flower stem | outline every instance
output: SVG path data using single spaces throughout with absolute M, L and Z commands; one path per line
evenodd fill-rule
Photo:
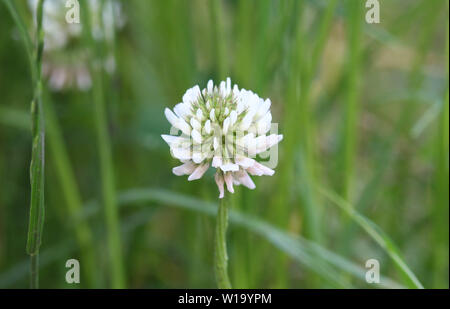
M 31 272 L 30 285 L 31 289 L 38 289 L 39 287 L 39 254 L 35 254 L 30 256 L 30 274 Z
M 230 289 L 231 287 L 230 281 L 228 275 L 227 269 L 228 259 L 226 243 L 226 234 L 228 223 L 228 212 L 229 202 L 226 197 L 220 201 L 217 215 L 216 224 L 215 247 L 215 255 L 214 259 L 216 279 L 218 288 L 223 289 Z

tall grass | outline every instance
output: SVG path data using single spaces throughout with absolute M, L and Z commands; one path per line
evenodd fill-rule
M 105 102 L 102 67 L 97 63 L 103 63 L 104 47 L 101 42 L 95 42 L 92 32 L 90 14 L 95 14 L 89 11 L 89 6 L 83 3 L 82 8 L 84 28 L 84 34 L 86 41 L 94 52 L 94 56 L 90 65 L 90 68 L 93 75 L 93 87 L 92 91 L 93 111 L 94 120 L 96 128 L 97 140 L 102 186 L 102 195 L 104 206 L 105 217 L 107 232 L 108 252 L 110 268 L 111 284 L 111 288 L 124 288 L 126 284 L 123 262 L 121 238 L 119 231 L 119 216 L 115 188 L 114 164 L 112 154 L 112 148 L 108 129 L 107 110 L 107 106 Z M 96 14 L 100 15 L 95 18 L 101 18 L 104 3 L 102 0 L 101 7 Z
M 32 149 L 30 171 L 31 192 L 27 247 L 27 252 L 30 256 L 30 287 L 35 289 L 39 287 L 39 251 L 41 244 L 42 235 L 44 223 L 45 208 L 44 204 L 45 150 L 45 124 L 44 111 L 42 99 L 42 82 L 41 77 L 42 57 L 44 42 L 44 33 L 42 29 L 43 11 L 43 0 L 39 0 L 36 11 L 35 48 L 32 48 L 31 38 L 29 37 L 25 26 L 13 3 L 10 1 L 4 0 L 5 3 L 19 29 L 27 51 L 29 56 L 30 64 L 30 69 L 32 76 L 32 83 L 34 88 L 33 97 L 31 104 L 31 120 L 32 142 Z

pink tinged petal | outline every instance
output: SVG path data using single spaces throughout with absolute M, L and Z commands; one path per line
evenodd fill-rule
M 261 170 L 262 170 L 264 175 L 272 176 L 275 172 L 273 169 L 271 169 L 268 167 L 264 165 L 259 163 L 260 162 L 255 162 L 255 166 Z
M 224 120 L 223 127 L 223 134 L 227 134 L 230 123 L 230 118 L 228 117 Z
M 222 164 L 222 158 L 218 156 L 214 156 L 212 162 L 212 166 L 216 168 L 220 167 Z
M 256 161 L 253 159 L 245 157 L 239 157 L 235 159 L 235 161 L 236 163 L 241 166 L 245 169 L 249 168 L 249 167 L 253 166 Z
M 224 197 L 224 180 L 222 176 L 217 173 L 216 173 L 214 177 L 219 190 L 219 197 L 220 199 Z
M 221 170 L 225 172 L 234 171 L 238 171 L 239 169 L 239 165 L 232 163 L 228 163 L 224 164 L 220 166 Z
M 263 175 L 263 171 L 253 166 L 246 169 L 246 170 L 250 175 L 257 176 L 261 176 Z
M 253 181 L 246 171 L 241 171 L 238 175 L 238 179 L 241 184 L 252 190 L 256 187 Z
M 272 176 L 275 172 L 275 171 L 255 161 L 254 165 L 247 169 L 248 172 L 253 175 L 260 176 L 265 175 Z
M 234 193 L 233 182 L 233 178 L 231 173 L 225 173 L 224 179 L 227 187 L 227 189 L 230 193 Z
M 192 174 L 196 167 L 196 165 L 191 161 L 189 161 L 180 166 L 174 167 L 172 170 L 175 175 L 180 176 L 184 175 L 188 175 Z
M 201 178 L 208 169 L 209 168 L 209 164 L 207 162 L 196 167 L 192 174 L 188 177 L 188 181 L 191 181 L 196 180 Z
M 202 142 L 202 138 L 200 133 L 196 130 L 193 130 L 191 134 L 192 137 L 194 141 L 195 142 L 199 144 Z

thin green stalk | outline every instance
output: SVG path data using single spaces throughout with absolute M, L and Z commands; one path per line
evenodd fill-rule
M 112 287 L 117 289 L 125 287 L 125 280 L 119 224 L 119 215 L 118 211 L 115 187 L 114 170 L 110 137 L 108 131 L 108 125 L 103 86 L 102 70 L 95 65 L 96 60 L 102 63 L 102 44 L 93 40 L 90 21 L 91 12 L 88 5 L 84 2 L 80 2 L 82 10 L 84 29 L 84 34 L 94 54 L 96 59 L 93 59 L 90 68 L 93 75 L 93 87 L 92 94 L 94 110 L 94 118 L 97 134 L 97 140 L 100 163 L 100 169 L 102 184 L 102 191 L 105 214 L 106 227 L 108 232 L 107 235 L 108 253 L 111 275 Z M 100 8 L 99 13 L 103 12 Z
M 30 275 L 31 273 L 30 286 L 33 288 L 38 288 L 39 286 L 39 254 L 35 254 L 37 255 L 31 255 L 30 260 Z
M 32 155 L 30 169 L 31 194 L 29 223 L 27 245 L 27 252 L 31 257 L 31 277 L 30 288 L 39 288 L 39 271 L 38 258 L 41 241 L 45 213 L 44 204 L 45 152 L 45 126 L 42 99 L 41 67 L 42 63 L 42 56 L 44 41 L 44 33 L 42 28 L 43 10 L 43 6 L 44 0 L 39 0 L 37 8 L 37 14 L 35 60 L 34 65 L 31 69 L 34 73 L 34 93 L 31 105 L 32 131 Z
M 213 31 L 213 37 L 215 56 L 217 63 L 218 76 L 219 80 L 223 80 L 227 77 L 228 71 L 227 73 L 226 55 L 226 49 L 224 32 L 222 16 L 222 5 L 221 0 L 212 0 L 209 5 L 212 25 Z
M 82 200 L 72 167 L 70 161 L 57 117 L 55 113 L 54 106 L 49 94 L 44 92 L 45 103 L 44 105 L 46 117 L 47 133 L 49 145 L 52 156 L 52 160 L 55 164 L 57 173 L 67 207 L 69 216 L 75 221 L 74 227 L 84 266 L 82 267 L 83 275 L 88 287 L 95 287 L 94 277 L 96 272 L 95 259 L 95 250 L 91 228 L 85 220 L 80 220 L 80 216 L 83 210 Z
M 230 289 L 231 287 L 230 281 L 228 275 L 227 264 L 228 266 L 228 260 L 226 240 L 226 235 L 228 223 L 228 214 L 229 202 L 227 196 L 220 201 L 218 209 L 216 223 L 215 246 L 215 252 L 214 261 L 216 278 L 217 284 L 219 289 Z
M 343 175 L 341 191 L 342 196 L 348 201 L 351 197 L 352 183 L 356 151 L 357 135 L 357 129 L 359 90 L 359 79 L 361 52 L 360 44 L 361 24 L 362 19 L 361 8 L 363 3 L 358 1 L 347 0 L 348 16 L 348 32 L 349 40 L 348 42 L 349 48 L 347 86 L 347 91 L 345 103 L 344 118 L 342 136 L 342 147 L 339 160 L 340 162 L 339 175 Z
M 441 112 L 439 119 L 438 133 L 436 143 L 436 157 L 434 182 L 436 187 L 433 209 L 434 222 L 433 227 L 433 240 L 434 244 L 433 257 L 433 283 L 435 288 L 448 288 L 445 272 L 448 274 L 448 264 L 449 252 L 448 248 L 449 240 L 449 170 L 448 162 L 449 154 L 449 88 L 447 87 L 443 100 Z M 447 86 L 449 81 L 448 71 L 449 59 L 449 29 L 447 24 L 446 60 L 447 76 Z

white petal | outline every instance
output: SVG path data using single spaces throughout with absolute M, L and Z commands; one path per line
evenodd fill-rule
M 271 103 L 270 99 L 267 99 L 261 103 L 258 109 L 256 116 L 257 117 L 259 118 L 265 115 L 269 110 L 270 109 Z
M 209 163 L 205 163 L 198 166 L 196 168 L 193 172 L 188 178 L 188 181 L 191 181 L 196 180 L 201 178 L 208 169 L 209 167 Z
M 217 137 L 214 137 L 213 142 L 213 146 L 214 150 L 217 150 L 219 147 L 219 143 Z
M 223 125 L 223 134 L 227 134 L 230 123 L 230 118 L 228 117 L 224 120 Z
M 272 116 L 270 112 L 267 112 L 257 123 L 257 128 L 258 134 L 265 134 L 269 131 L 271 122 L 272 120 Z
M 190 126 L 184 119 L 180 118 L 177 117 L 170 109 L 166 108 L 165 111 L 165 115 L 168 120 L 172 125 L 174 127 L 181 130 L 181 131 L 187 135 L 189 135 L 191 131 L 191 127 Z
M 228 77 L 226 80 L 226 95 L 229 95 L 231 92 L 231 79 Z
M 202 142 L 202 138 L 200 133 L 196 130 L 193 130 L 191 134 L 192 137 L 194 141 L 195 142 L 199 144 Z
M 234 109 L 232 112 L 231 110 L 230 117 L 230 124 L 233 125 L 236 123 L 237 119 L 237 113 Z
M 264 165 L 257 162 L 255 162 L 254 166 L 256 167 L 263 172 L 263 176 L 264 175 L 272 176 L 275 172 L 275 171 L 269 168 Z
M 254 183 L 246 171 L 240 171 L 240 172 L 235 174 L 235 175 L 240 183 L 248 188 L 253 190 L 256 187 Z
M 205 157 L 204 157 L 203 153 L 199 152 L 195 152 L 195 150 L 192 154 L 192 161 L 193 159 L 194 163 L 199 164 L 203 161 Z
M 215 109 L 213 109 L 215 108 L 211 109 L 210 114 L 210 119 L 211 121 L 215 121 Z
M 203 111 L 202 113 L 201 109 L 198 109 L 196 113 L 196 116 L 199 121 L 203 120 Z
M 220 166 L 221 170 L 225 172 L 234 171 L 238 171 L 239 169 L 239 165 L 232 163 L 228 163 L 224 164 Z
M 233 178 L 231 173 L 225 173 L 224 179 L 227 187 L 227 190 L 232 193 L 234 193 L 233 182 Z
M 190 121 L 190 123 L 193 129 L 197 130 L 198 131 L 202 130 L 201 129 L 201 125 L 200 123 L 196 118 L 192 117 Z
M 185 148 L 178 147 L 174 148 L 171 148 L 170 150 L 173 157 L 178 159 L 181 160 L 187 160 L 192 158 L 192 154 L 190 149 L 189 148 Z
M 166 135 L 161 135 L 161 136 L 166 143 L 170 146 L 174 145 L 182 145 L 185 143 L 186 147 L 189 146 L 190 143 L 188 138 L 178 136 Z
M 214 177 L 219 190 L 219 197 L 220 199 L 224 197 L 224 180 L 222 176 L 217 173 L 216 172 L 215 177 Z
M 282 140 L 283 136 L 284 135 L 280 135 L 272 134 L 269 136 L 261 136 L 257 138 L 257 142 L 256 147 L 257 145 L 257 150 L 256 154 L 263 152 L 277 144 Z
M 241 166 L 245 169 L 246 169 L 254 165 L 256 161 L 250 158 L 246 157 L 237 157 L 235 160 L 236 163 Z
M 213 91 L 213 81 L 211 80 L 209 80 L 207 84 L 207 90 L 209 94 L 210 92 L 210 95 Z
M 220 167 L 222 164 L 222 158 L 219 156 L 214 156 L 212 162 L 212 166 L 216 168 Z
M 267 176 L 272 176 L 275 172 L 275 171 L 257 162 L 255 162 L 254 165 L 246 169 L 246 171 L 252 175 L 258 176 L 269 175 Z
M 255 113 L 249 110 L 242 120 L 240 127 L 241 130 L 248 130 L 253 120 L 254 114 Z
M 196 166 L 192 161 L 189 161 L 180 166 L 174 167 L 172 170 L 175 175 L 180 176 L 185 175 L 189 175 L 195 170 Z
M 224 81 L 220 82 L 219 90 L 221 95 L 224 96 L 226 96 L 226 85 Z
M 206 134 L 210 134 L 211 132 L 211 121 L 209 119 L 205 122 L 205 126 L 204 126 Z
M 186 120 L 187 117 L 190 113 L 190 109 L 187 105 L 183 103 L 180 103 L 176 105 L 175 104 L 174 111 L 177 116 Z
M 164 112 L 167 119 L 174 127 L 176 123 L 177 123 L 179 119 L 169 108 L 165 108 Z

